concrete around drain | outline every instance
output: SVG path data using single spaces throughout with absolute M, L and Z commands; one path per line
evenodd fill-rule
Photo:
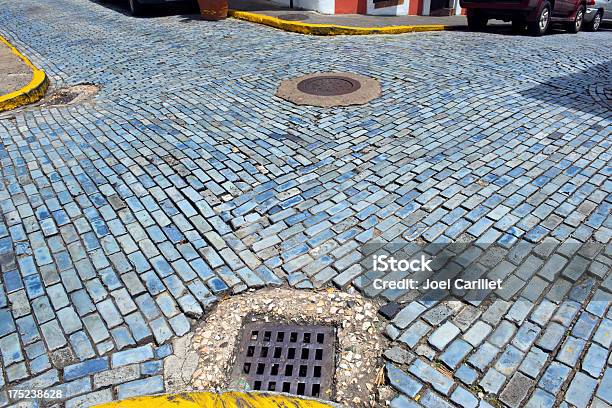
M 77 104 L 85 101 L 92 97 L 99 92 L 99 87 L 92 84 L 81 84 L 77 85 L 69 86 L 54 90 L 43 102 L 41 106 L 60 106 Z
M 354 407 L 379 407 L 377 393 L 382 377 L 382 361 L 380 357 L 387 341 L 381 336 L 383 325 L 377 314 L 378 304 L 358 295 L 331 290 L 323 292 L 308 292 L 286 289 L 269 289 L 235 296 L 220 302 L 201 325 L 196 329 L 192 337 L 183 337 L 174 343 L 174 355 L 168 357 L 165 362 L 166 391 L 171 393 L 194 391 L 224 391 L 230 389 L 245 389 L 248 384 L 232 384 L 230 376 L 236 357 L 235 352 L 240 341 L 242 329 L 246 323 L 254 320 L 280 322 L 291 324 L 313 324 L 337 327 L 335 372 L 334 381 L 335 401 L 344 405 Z M 321 394 L 322 399 L 331 399 Z
M 360 105 L 364 104 L 380 96 L 380 86 L 377 80 L 364 76 L 356 74 L 344 72 L 331 72 L 327 73 L 317 73 L 302 76 L 283 81 L 277 89 L 277 96 L 293 103 L 300 105 L 307 105 L 325 107 Z M 314 85 L 309 88 L 316 90 L 307 91 L 304 84 Z M 325 89 L 326 86 L 334 87 L 337 89 Z

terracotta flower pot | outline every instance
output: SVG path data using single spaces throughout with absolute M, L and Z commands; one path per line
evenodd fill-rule
M 228 12 L 228 5 L 227 0 L 198 0 L 199 5 L 202 18 L 206 20 L 214 21 L 221 20 L 227 18 Z

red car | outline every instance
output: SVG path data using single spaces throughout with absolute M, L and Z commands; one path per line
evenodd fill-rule
M 485 28 L 489 19 L 497 19 L 505 21 L 511 21 L 514 29 L 520 32 L 526 25 L 531 35 L 542 36 L 548 29 L 551 23 L 562 22 L 571 33 L 578 33 L 582 27 L 585 12 L 588 0 L 460 0 L 461 6 L 467 10 L 468 28 L 473 31 L 480 31 Z

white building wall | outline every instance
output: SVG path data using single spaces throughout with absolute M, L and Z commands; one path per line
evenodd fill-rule
M 293 0 L 293 7 L 298 9 L 311 10 L 319 12 L 323 14 L 335 14 L 335 0 Z M 290 0 L 270 0 L 270 2 L 274 4 L 283 6 L 288 7 L 290 6 Z
M 367 15 L 387 15 L 391 16 L 398 15 L 407 15 L 409 8 L 409 0 L 404 0 L 404 4 L 396 6 L 387 7 L 379 8 L 378 9 L 374 7 L 374 3 L 372 0 L 368 0 L 367 5 Z

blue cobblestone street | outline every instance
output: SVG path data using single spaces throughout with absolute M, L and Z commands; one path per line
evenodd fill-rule
M 9 388 L 60 388 L 64 397 L 55 407 L 83 407 L 132 396 L 165 392 L 163 359 L 173 353 L 172 341 L 187 334 L 223 298 L 267 286 L 356 291 L 385 305 L 380 312 L 388 321 L 383 330 L 390 344 L 380 362 L 391 390 L 390 407 L 612 407 L 612 277 L 612 54 L 612 30 L 574 35 L 558 32 L 538 38 L 498 31 L 489 33 L 441 32 L 394 35 L 319 37 L 294 34 L 234 19 L 207 23 L 181 14 L 129 18 L 121 8 L 88 0 L 0 0 L 0 33 L 49 75 L 53 90 L 77 84 L 98 85 L 98 95 L 74 106 L 34 106 L 0 115 L 0 406 L 49 406 L 47 401 L 10 399 Z M 363 245 L 405 242 L 420 244 L 475 242 L 462 256 L 465 266 L 505 283 L 485 300 L 419 299 L 403 290 L 377 289 L 373 282 L 382 276 L 366 271 L 361 264 Z M 327 108 L 295 105 L 274 95 L 281 81 L 311 72 L 351 72 L 380 80 L 381 96 L 362 106 Z

